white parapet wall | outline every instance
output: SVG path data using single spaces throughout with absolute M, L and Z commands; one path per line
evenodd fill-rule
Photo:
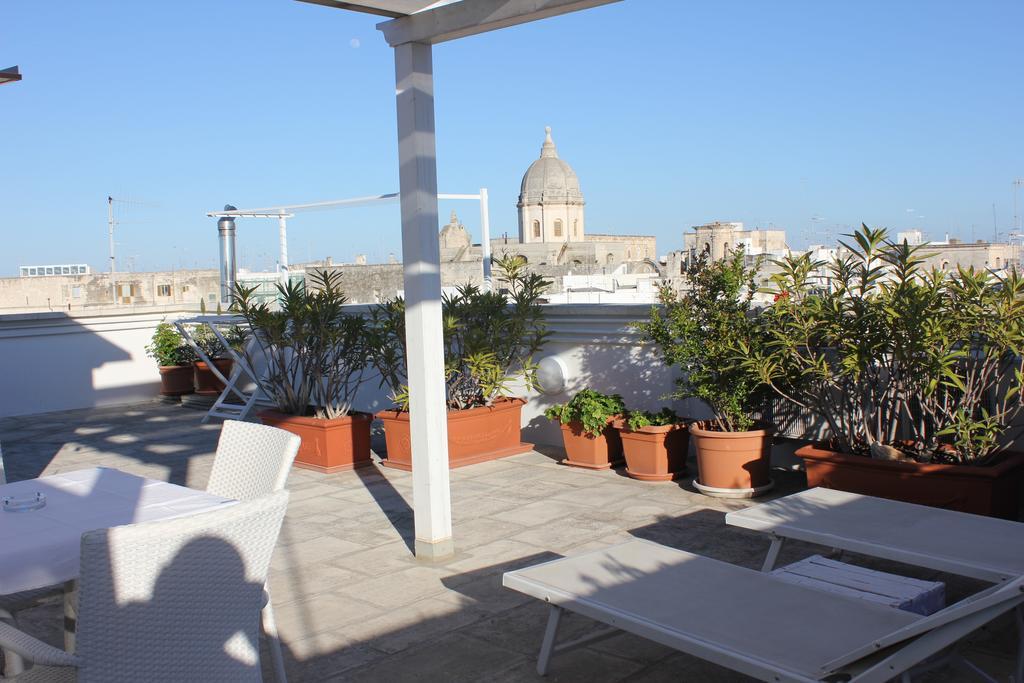
M 130 403 L 156 398 L 159 390 L 159 375 L 155 362 L 146 356 L 144 348 L 149 342 L 157 324 L 166 318 L 182 314 L 171 311 L 74 317 L 61 313 L 37 313 L 0 316 L 0 357 L 2 361 L 4 390 L 0 395 L 0 417 L 50 412 L 60 410 Z
M 658 410 L 663 406 L 672 406 L 679 414 L 694 417 L 708 417 L 705 406 L 695 401 L 674 401 L 666 398 L 674 389 L 676 372 L 663 364 L 654 346 L 644 342 L 640 334 L 631 327 L 631 323 L 648 318 L 651 305 L 623 304 L 558 304 L 545 306 L 546 318 L 551 335 L 537 360 L 552 356 L 559 359 L 566 369 L 566 385 L 564 391 L 552 395 L 532 393 L 523 413 L 523 439 L 537 444 L 561 445 L 561 435 L 558 425 L 550 423 L 542 414 L 551 405 L 567 401 L 579 390 L 588 388 L 607 394 L 621 394 L 630 409 Z

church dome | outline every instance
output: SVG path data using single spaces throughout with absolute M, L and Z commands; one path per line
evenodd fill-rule
M 533 162 L 523 177 L 518 207 L 539 204 L 584 204 L 578 177 L 569 164 L 559 158 L 551 134 L 551 127 L 546 127 L 546 137 L 541 150 L 540 158 Z

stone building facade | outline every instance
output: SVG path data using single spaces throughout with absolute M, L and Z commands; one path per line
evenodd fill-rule
M 747 230 L 742 222 L 715 222 L 694 227 L 692 233 L 683 234 L 684 250 L 692 255 L 709 250 L 712 259 L 720 259 L 739 246 L 742 246 L 748 255 L 781 255 L 789 250 L 786 241 L 785 230 Z
M 539 157 L 527 169 L 522 179 L 518 204 L 519 240 L 507 236 L 491 239 L 491 253 L 496 256 L 511 254 L 522 257 L 532 266 L 549 266 L 575 268 L 597 266 L 606 270 L 616 268 L 622 264 L 642 264 L 639 269 L 657 270 L 657 252 L 656 237 L 647 235 L 625 235 L 587 234 L 585 220 L 585 201 L 577 174 L 570 165 L 559 157 L 548 126 Z M 483 251 L 472 243 L 472 238 L 453 210 L 449 222 L 440 230 L 441 262 L 480 261 Z
M 527 244 L 541 242 L 580 242 L 585 239 L 584 200 L 578 177 L 570 165 L 559 157 L 551 135 L 551 128 L 547 127 L 539 158 L 534 161 L 523 176 L 518 204 L 520 243 Z
M 202 299 L 211 311 L 216 308 L 219 295 L 219 274 L 216 269 L 134 273 L 116 273 L 112 287 L 110 273 L 96 273 L 39 277 L 0 278 L 0 312 L 10 313 L 28 311 L 81 311 L 92 308 L 108 308 L 112 306 L 146 307 L 151 306 L 170 306 L 199 307 Z

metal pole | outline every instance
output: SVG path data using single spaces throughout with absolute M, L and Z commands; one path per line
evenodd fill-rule
M 282 286 L 287 286 L 289 280 L 288 263 L 287 236 L 287 216 L 283 214 L 279 216 L 279 273 L 280 281 Z
M 486 188 L 480 188 L 479 196 L 481 219 L 481 238 L 482 258 L 484 285 L 484 291 L 492 291 L 491 256 L 491 252 L 489 222 L 489 214 L 488 191 Z
M 235 238 L 236 230 L 235 222 L 233 217 L 223 217 L 218 220 L 218 226 L 220 253 L 220 300 L 222 304 L 230 304 L 231 298 L 234 291 L 237 274 L 236 253 L 236 242 Z M 225 211 L 234 210 L 233 206 L 225 205 Z
M 111 288 L 112 303 L 117 304 L 115 273 L 116 271 L 115 254 L 114 231 L 113 202 L 113 198 L 108 195 L 108 231 L 109 253 L 109 268 Z

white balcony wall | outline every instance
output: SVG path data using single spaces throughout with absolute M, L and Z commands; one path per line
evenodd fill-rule
M 159 390 L 159 377 L 156 363 L 145 355 L 144 347 L 148 344 L 156 326 L 169 312 L 157 312 L 75 318 L 62 313 L 41 313 L 0 316 L 0 375 L 3 379 L 3 390 L 0 394 L 0 417 L 48 412 L 60 410 L 130 403 L 155 398 Z

